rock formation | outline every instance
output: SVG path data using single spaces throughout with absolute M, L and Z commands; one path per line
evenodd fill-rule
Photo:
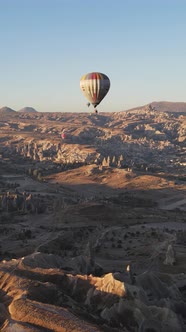
M 164 262 L 165 265 L 174 265 L 176 261 L 175 255 L 175 251 L 172 244 L 169 244 L 167 250 L 166 254 L 166 258 Z

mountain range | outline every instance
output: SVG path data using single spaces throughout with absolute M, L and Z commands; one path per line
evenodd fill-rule
M 186 113 L 186 102 L 175 102 L 161 101 L 157 102 L 155 101 L 148 104 L 142 106 L 138 106 L 124 111 L 131 111 L 138 110 L 146 108 L 150 106 L 156 110 L 163 112 L 169 112 Z M 39 112 L 32 107 L 25 107 L 21 109 L 17 111 L 17 112 L 22 113 L 34 113 Z M 3 106 L 5 107 L 0 108 L 0 114 L 8 114 L 16 112 L 16 111 L 10 108 L 11 107 Z
M 9 107 L 5 106 L 1 108 L 0 109 L 0 114 L 7 114 L 13 113 L 17 112 Z M 23 113 L 35 113 L 37 112 L 34 108 L 30 107 L 25 107 L 19 110 L 18 111 L 18 112 Z

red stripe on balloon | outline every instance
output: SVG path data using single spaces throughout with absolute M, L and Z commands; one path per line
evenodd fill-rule
M 84 79 L 100 79 L 100 77 L 99 73 L 94 72 L 92 73 L 87 74 L 86 78 Z
M 93 102 L 96 102 L 97 98 L 97 96 L 95 92 L 93 95 Z

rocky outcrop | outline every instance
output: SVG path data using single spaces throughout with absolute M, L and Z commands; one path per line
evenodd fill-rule
M 71 274 L 59 266 L 63 265 L 63 258 L 61 258 L 39 253 L 17 260 L 7 261 L 0 262 L 0 300 L 3 307 L 0 309 L 3 314 L 1 320 L 1 331 L 11 331 L 11 327 L 21 326 L 26 324 L 30 329 L 34 324 L 36 331 L 45 328 L 57 331 L 101 331 L 103 326 L 108 329 L 114 327 L 114 331 L 136 331 L 145 332 L 149 329 L 153 329 L 153 331 L 180 332 L 185 331 L 184 327 L 186 323 L 184 298 L 173 278 L 160 273 L 145 272 L 136 277 L 136 285 L 131 285 L 124 281 L 120 281 L 111 273 L 98 277 L 91 275 L 81 274 L 77 275 Z M 182 287 L 184 280 L 182 279 Z
M 166 254 L 166 258 L 164 262 L 165 265 L 174 265 L 176 261 L 175 255 L 175 251 L 172 244 L 169 244 L 167 250 Z

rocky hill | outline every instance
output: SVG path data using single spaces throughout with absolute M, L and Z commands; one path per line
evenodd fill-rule
M 161 112 L 169 112 L 184 113 L 185 115 L 186 111 L 186 102 L 173 102 L 163 101 L 155 102 L 155 101 L 151 103 L 146 105 L 130 109 L 128 111 L 136 110 L 140 110 L 146 108 L 150 105 L 155 109 Z
M 12 113 L 15 113 L 16 111 L 6 106 L 1 108 L 0 109 L 0 115 L 4 115 L 8 114 L 8 115 Z
M 163 111 L 167 112 L 171 112 L 186 113 L 186 103 L 184 102 L 169 102 L 164 101 L 160 102 L 152 102 L 152 106 L 156 109 L 162 112 Z
M 25 107 L 21 109 L 17 112 L 24 113 L 36 113 L 37 112 L 34 108 L 30 107 Z

